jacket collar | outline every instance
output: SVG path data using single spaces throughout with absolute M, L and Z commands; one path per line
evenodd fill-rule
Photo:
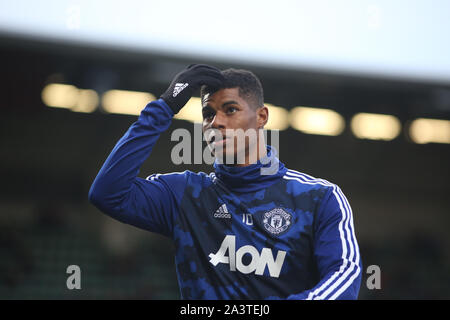
M 268 187 L 276 182 L 285 174 L 287 170 L 284 165 L 276 156 L 276 149 L 273 149 L 271 146 L 267 145 L 267 155 L 253 164 L 244 167 L 226 166 L 228 165 L 218 163 L 217 160 L 214 162 L 215 174 L 218 179 L 224 184 L 227 189 L 236 192 L 253 192 Z

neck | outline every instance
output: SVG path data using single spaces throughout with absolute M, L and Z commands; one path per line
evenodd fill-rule
M 223 163 L 228 166 L 235 167 L 245 167 L 256 163 L 263 158 L 267 156 L 267 150 L 263 132 L 262 130 L 259 130 L 257 138 L 255 143 L 248 143 L 244 151 L 239 151 L 234 155 L 233 160 L 231 164 Z M 239 154 L 242 152 L 243 154 Z M 242 160 L 243 157 L 243 162 Z

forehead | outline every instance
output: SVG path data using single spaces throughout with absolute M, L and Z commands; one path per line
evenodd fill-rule
M 234 101 L 240 104 L 241 105 L 246 105 L 247 103 L 239 94 L 239 88 L 235 87 L 237 88 L 227 88 L 221 89 L 211 94 L 209 93 L 205 94 L 202 99 L 202 105 L 203 107 L 207 105 L 207 104 L 213 106 L 219 106 L 228 101 Z

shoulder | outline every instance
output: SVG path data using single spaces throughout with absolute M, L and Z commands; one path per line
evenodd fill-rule
M 148 176 L 147 176 L 145 180 L 150 181 L 156 181 L 161 179 L 163 180 L 167 180 L 167 179 L 171 180 L 173 179 L 178 180 L 187 179 L 189 175 L 189 173 L 186 169 L 186 171 L 180 172 L 159 173 L 155 173 Z
M 296 184 L 309 188 L 313 188 L 326 189 L 337 188 L 337 185 L 327 180 L 320 178 L 314 177 L 305 173 L 290 169 L 288 169 L 283 177 L 286 181 L 291 181 Z
M 287 170 L 287 171 L 283 178 L 293 184 L 293 186 L 287 189 L 295 190 L 292 194 L 300 194 L 304 192 L 312 195 L 317 200 L 320 205 L 318 207 L 318 212 L 322 212 L 328 215 L 337 212 L 351 212 L 351 207 L 346 197 L 338 185 L 327 180 L 314 177 L 304 173 L 293 170 Z
M 351 208 L 347 198 L 345 194 L 337 184 L 330 182 L 324 179 L 316 178 L 306 174 L 293 170 L 288 170 L 283 178 L 290 181 L 294 181 L 298 184 L 315 191 L 317 190 L 322 195 L 318 197 L 323 206 L 337 207 L 341 210 L 346 210 L 351 212 Z
M 315 177 L 305 173 L 294 170 L 288 169 L 282 179 L 287 182 L 287 189 L 292 191 L 290 192 L 294 194 L 299 194 L 305 192 L 309 192 L 315 195 L 313 197 L 318 197 L 323 200 L 327 199 L 334 194 L 342 193 L 338 185 L 334 183 L 324 179 Z
M 195 172 L 188 170 L 186 170 L 181 172 L 159 173 L 152 174 L 148 176 L 145 180 L 150 181 L 164 181 L 170 183 L 177 183 L 198 184 L 207 184 L 212 183 L 215 178 L 214 173 L 209 174 L 202 172 Z
M 149 176 L 144 180 L 147 186 L 157 187 L 164 192 L 165 191 L 175 195 L 179 202 L 182 200 L 183 196 L 188 195 L 193 195 L 197 198 L 201 191 L 213 184 L 212 176 L 202 172 L 197 173 L 187 170 L 182 172 L 156 173 Z

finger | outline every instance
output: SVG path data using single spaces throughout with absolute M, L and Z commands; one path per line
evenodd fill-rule
M 196 75 L 199 77 L 212 77 L 223 80 L 225 79 L 223 75 L 220 70 L 216 69 L 206 68 L 200 68 L 196 70 Z
M 205 85 L 213 87 L 219 87 L 223 84 L 223 80 L 224 80 L 222 75 L 220 75 L 222 78 L 215 76 L 206 76 L 199 78 L 198 84 L 201 85 Z

